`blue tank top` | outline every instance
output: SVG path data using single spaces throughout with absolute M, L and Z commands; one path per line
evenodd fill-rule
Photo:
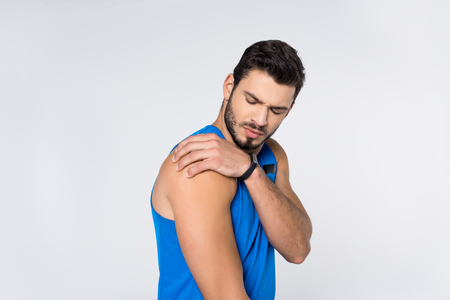
M 275 299 L 275 268 L 274 249 L 268 241 L 261 224 L 252 200 L 244 182 L 238 179 L 236 193 L 230 207 L 233 227 L 238 250 L 242 264 L 244 285 L 248 295 L 252 300 L 265 299 Z M 188 267 L 181 250 L 177 236 L 174 221 L 165 218 L 158 214 L 151 205 L 157 243 L 159 270 L 160 274 L 158 286 L 158 299 L 164 300 L 169 299 L 203 299 L 199 289 Z M 274 182 L 276 174 L 276 159 L 271 149 L 265 143 L 257 156 L 259 165 L 265 170 L 268 177 Z M 209 125 L 191 135 L 213 133 L 224 139 L 222 132 L 215 126 Z

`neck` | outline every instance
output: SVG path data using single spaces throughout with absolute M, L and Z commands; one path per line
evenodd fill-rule
M 225 113 L 225 109 L 227 104 L 227 101 L 224 100 L 224 101 L 219 112 L 219 114 L 216 119 L 212 124 L 214 126 L 218 128 L 222 133 L 227 141 L 231 143 L 236 146 L 226 126 L 224 117 Z

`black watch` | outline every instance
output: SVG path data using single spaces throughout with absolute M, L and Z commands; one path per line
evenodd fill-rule
M 253 153 L 250 154 L 251 159 L 251 163 L 249 167 L 245 173 L 239 177 L 237 178 L 240 180 L 245 180 L 252 174 L 258 163 L 257 158 L 257 156 Z

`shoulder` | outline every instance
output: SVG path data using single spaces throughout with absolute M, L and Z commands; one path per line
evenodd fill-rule
M 192 178 L 186 178 L 185 174 L 187 170 L 177 171 L 175 168 L 176 164 L 172 162 L 172 152 L 164 162 L 160 171 L 161 183 L 163 183 L 163 188 L 172 206 L 175 216 L 177 210 L 183 210 L 188 207 L 197 209 L 202 208 L 212 210 L 213 206 L 228 207 L 233 199 L 236 192 L 237 183 L 235 178 L 226 177 L 214 171 L 206 171 L 199 174 Z
M 267 146 L 271 149 L 275 156 L 277 161 L 277 164 L 279 164 L 285 161 L 287 161 L 287 155 L 283 148 L 282 147 L 277 141 L 272 138 L 269 138 L 266 142 Z

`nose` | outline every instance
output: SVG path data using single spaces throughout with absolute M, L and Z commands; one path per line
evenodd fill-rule
M 253 121 L 254 122 L 259 126 L 262 127 L 266 125 L 267 125 L 268 109 L 269 108 L 262 105 L 260 105 L 254 113 L 252 122 Z

